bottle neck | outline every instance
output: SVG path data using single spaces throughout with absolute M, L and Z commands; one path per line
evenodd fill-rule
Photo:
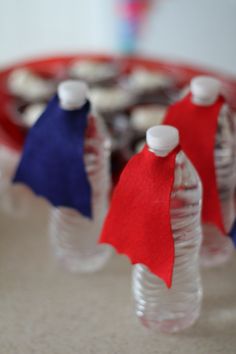
M 154 149 L 148 146 L 149 151 L 153 153 L 157 156 L 160 157 L 166 157 L 172 150 L 170 152 L 170 149 Z
M 209 106 L 214 104 L 217 98 L 217 97 L 204 98 L 200 98 L 196 96 L 192 95 L 192 102 L 197 105 L 202 106 Z
M 72 102 L 65 100 L 64 101 L 60 100 L 59 102 L 60 106 L 63 110 L 67 110 L 71 111 L 72 110 L 76 110 L 82 108 L 86 102 L 86 98 L 84 99 L 79 102 Z

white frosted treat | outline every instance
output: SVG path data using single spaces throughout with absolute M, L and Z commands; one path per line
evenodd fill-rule
M 88 82 L 95 82 L 110 79 L 116 76 L 118 72 L 117 67 L 112 63 L 103 62 L 88 60 L 79 60 L 81 61 L 77 61 L 73 62 L 69 68 L 69 75 L 74 78 L 78 78 L 83 79 Z
M 140 132 L 141 132 L 145 133 L 147 129 L 155 125 L 161 124 L 163 122 L 167 109 L 167 108 L 162 106 L 156 105 L 147 105 L 149 106 L 144 106 L 138 107 L 133 110 L 131 114 L 131 124 L 132 128 Z
M 127 108 L 133 101 L 133 97 L 131 93 L 124 89 L 116 86 L 117 87 L 103 88 L 98 88 L 90 90 L 89 96 L 91 101 L 94 105 L 97 110 L 104 111 L 112 111 Z
M 132 88 L 136 91 L 150 91 L 156 89 L 169 87 L 172 83 L 173 82 L 171 78 L 169 76 L 162 73 L 153 71 L 147 70 L 143 68 L 136 68 L 131 74 L 129 78 L 129 83 Z
M 22 120 L 25 126 L 26 125 L 28 127 L 32 127 L 41 115 L 45 109 L 46 108 L 46 104 L 42 103 L 35 103 L 26 107 L 26 108 L 22 114 Z
M 28 101 L 33 101 L 37 100 L 48 99 L 55 91 L 55 85 L 49 80 L 44 79 L 37 75 L 29 69 L 23 68 L 13 70 L 9 75 L 8 80 L 8 85 L 9 91 L 13 94 L 22 98 Z

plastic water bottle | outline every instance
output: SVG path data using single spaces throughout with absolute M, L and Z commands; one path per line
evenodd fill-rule
M 53 248 L 55 254 L 68 270 L 75 272 L 91 272 L 101 269 L 111 255 L 111 248 L 107 245 L 98 245 L 97 241 L 107 209 L 111 184 L 110 179 L 110 147 L 111 143 L 102 120 L 95 115 L 88 116 L 88 124 L 85 137 L 84 158 L 87 173 L 92 189 L 92 197 L 93 219 L 91 220 L 85 217 L 75 210 L 70 208 L 52 208 L 50 220 L 50 237 Z M 86 100 L 87 90 L 87 85 L 79 80 L 60 83 L 58 90 L 58 94 L 61 107 L 66 110 L 75 109 L 82 107 Z
M 214 154 L 217 184 L 218 188 L 222 211 L 224 225 L 227 233 L 230 231 L 235 217 L 234 198 L 234 194 L 236 178 L 236 164 L 235 166 L 236 156 L 235 144 L 236 132 L 235 125 L 232 113 L 227 104 L 224 104 L 219 114 Z M 223 235 L 221 231 L 212 224 L 203 224 L 203 241 L 201 251 L 201 265 L 208 267 L 213 267 L 227 262 L 230 258 L 234 249 L 233 243 L 230 238 Z M 221 87 L 219 80 L 209 77 L 196 77 L 191 82 L 191 90 L 193 101 L 196 105 L 200 105 L 209 106 L 214 103 L 220 93 Z
M 199 251 L 202 238 L 200 219 L 202 190 L 199 178 L 194 168 L 184 153 L 181 150 L 176 157 L 175 177 L 173 189 L 171 196 L 171 224 L 173 233 L 175 250 L 175 260 L 172 286 L 169 290 L 162 280 L 149 271 L 144 265 L 138 264 L 133 267 L 133 292 L 135 303 L 136 314 L 141 321 L 143 325 L 153 330 L 158 330 L 171 333 L 179 331 L 192 325 L 199 318 L 202 296 L 202 289 L 199 271 Z M 166 130 L 165 139 L 163 139 L 163 129 L 161 132 L 162 138 L 161 142 L 157 127 L 148 129 L 146 138 L 150 151 L 158 156 L 166 156 L 173 148 L 173 143 L 178 137 L 178 131 L 172 127 L 165 126 Z

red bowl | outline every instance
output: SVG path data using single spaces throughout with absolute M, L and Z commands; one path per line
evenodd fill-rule
M 15 105 L 15 99 L 8 90 L 7 83 L 8 76 L 10 72 L 17 68 L 23 67 L 28 68 L 41 75 L 48 77 L 63 78 L 69 63 L 75 60 L 86 59 L 100 61 L 104 62 L 117 60 L 121 64 L 123 73 L 127 73 L 131 71 L 136 67 L 143 67 L 149 70 L 159 71 L 165 73 L 171 77 L 179 87 L 183 87 L 185 85 L 196 75 L 213 75 L 222 80 L 225 95 L 233 109 L 236 109 L 236 80 L 228 76 L 182 64 L 157 60 L 146 59 L 138 57 L 119 57 L 104 55 L 80 54 L 81 55 L 62 56 L 46 58 L 18 63 L 0 72 L 0 144 L 4 145 L 10 148 L 20 151 L 24 142 L 27 133 L 26 129 L 18 124 L 11 115 L 12 110 L 8 108 Z

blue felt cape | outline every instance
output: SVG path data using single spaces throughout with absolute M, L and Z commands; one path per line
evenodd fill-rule
M 91 188 L 85 168 L 84 159 L 84 142 L 88 116 L 90 109 L 90 104 L 88 100 L 82 108 L 69 111 L 62 109 L 59 105 L 59 100 L 57 94 L 51 101 L 45 111 L 31 129 L 27 137 L 22 157 L 12 183 L 23 183 L 32 189 L 34 193 L 47 199 L 53 205 L 57 207 L 69 207 L 77 210 L 86 217 L 92 218 L 91 193 Z
M 233 243 L 234 241 L 235 248 L 236 246 L 236 218 L 235 220 L 231 230 L 229 234 L 232 239 Z

